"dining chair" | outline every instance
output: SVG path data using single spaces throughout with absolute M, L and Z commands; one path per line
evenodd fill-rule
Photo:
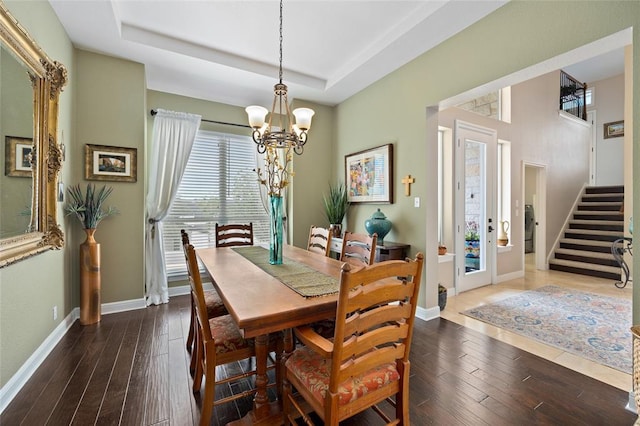
M 302 417 L 307 424 L 313 424 L 302 406 L 310 406 L 326 425 L 337 425 L 341 421 L 371 407 L 390 424 L 409 425 L 409 385 L 410 365 L 409 358 L 415 314 L 423 264 L 423 255 L 419 252 L 414 260 L 392 260 L 357 269 L 346 262 L 342 268 L 336 314 L 335 333 L 330 340 L 318 334 L 309 325 L 294 328 L 295 336 L 302 344 L 289 355 L 285 363 L 285 368 L 283 408 L 285 425 L 296 424 L 297 418 Z M 395 409 L 395 423 L 391 421 L 377 405 L 386 399 Z
M 330 247 L 331 239 L 331 234 L 329 229 L 315 226 L 315 225 L 310 226 L 310 231 L 308 241 L 307 250 L 313 252 L 321 254 L 325 256 L 329 256 Z
M 360 234 L 346 231 L 343 237 L 343 242 L 341 251 L 340 260 L 344 262 L 348 262 L 356 266 L 369 265 L 373 264 L 375 256 L 377 241 L 377 234 L 375 233 L 371 236 L 364 234 Z
M 204 291 L 204 296 L 207 314 L 209 318 L 217 317 L 228 314 L 228 312 L 221 298 L 215 289 L 214 289 Z M 192 355 L 190 369 L 192 375 L 195 369 L 195 357 L 192 349 L 193 347 L 197 330 L 197 323 L 195 305 L 195 300 L 191 294 L 191 305 L 190 322 L 186 345 L 187 351 Z M 190 274 L 190 271 L 186 249 L 186 246 L 190 244 L 189 235 L 184 229 L 181 229 L 181 236 L 186 265 L 188 274 Z
M 232 224 L 220 225 L 216 222 L 215 229 L 216 247 L 247 246 L 254 245 L 254 236 L 252 223 L 246 224 Z
M 256 374 L 255 370 L 232 375 L 224 379 L 216 380 L 216 367 L 225 364 L 250 358 L 255 356 L 255 345 L 252 339 L 244 339 L 231 315 L 225 315 L 212 318 L 208 317 L 203 288 L 194 247 L 190 243 L 185 246 L 190 271 L 189 278 L 192 296 L 195 301 L 197 324 L 195 339 L 196 359 L 196 369 L 193 379 L 193 392 L 200 392 L 203 378 L 205 383 L 202 402 L 200 426 L 209 425 L 214 407 L 256 393 L 254 388 L 215 400 L 215 386 L 220 384 L 236 382 Z M 282 352 L 281 339 L 271 339 L 269 343 L 269 351 L 277 351 Z M 276 363 L 276 379 L 281 378 L 280 367 Z M 271 383 L 266 387 L 273 387 L 278 383 Z

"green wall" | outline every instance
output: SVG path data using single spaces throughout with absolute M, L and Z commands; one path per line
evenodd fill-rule
M 394 143 L 395 165 L 395 203 L 390 205 L 356 205 L 349 211 L 346 229 L 364 232 L 363 222 L 379 206 L 393 222 L 395 227 L 386 239 L 410 243 L 412 254 L 422 250 L 426 255 L 426 290 L 421 293 L 421 307 L 436 307 L 437 262 L 436 145 L 437 116 L 428 119 L 427 110 L 445 99 L 631 26 L 640 27 L 640 2 L 527 2 L 513 1 L 472 26 L 347 100 L 335 108 L 310 104 L 316 111 L 305 154 L 295 159 L 292 203 L 295 214 L 290 223 L 294 244 L 304 246 L 310 224 L 326 225 L 321 206 L 321 199 L 329 181 L 344 180 L 344 154 L 388 143 Z M 74 49 L 48 2 L 7 1 L 8 8 L 51 57 L 67 66 L 70 82 L 61 95 L 59 128 L 64 132 L 68 155 L 60 176 L 65 184 L 86 183 L 83 178 L 83 150 L 86 143 L 138 148 L 138 183 L 108 183 L 115 188 L 109 202 L 121 210 L 121 215 L 107 219 L 100 226 L 95 238 L 103 245 L 103 303 L 141 299 L 144 294 L 144 247 L 145 142 L 149 140 L 149 108 L 165 108 L 200 113 L 206 118 L 245 123 L 243 108 L 187 99 L 145 90 L 144 70 L 142 65 Z M 78 304 L 77 265 L 77 247 L 84 238 L 79 225 L 59 212 L 58 219 L 67 237 L 63 250 L 48 252 L 0 270 L 0 385 L 4 385 L 61 321 Z M 400 179 L 408 173 L 416 178 L 411 197 L 405 197 Z M 633 76 L 634 111 L 640 111 L 640 72 Z M 634 31 L 634 69 L 640 69 L 640 34 Z M 640 184 L 634 187 L 634 216 L 640 217 Z M 634 145 L 638 147 L 639 119 L 626 127 L 635 133 Z M 634 151 L 633 170 L 640 174 L 640 149 Z M 60 314 L 57 321 L 52 320 L 52 306 L 57 306 Z M 413 208 L 413 196 L 420 196 L 421 208 Z M 635 308 L 634 323 L 640 322 L 640 313 Z M 636 256 L 633 267 L 640 271 L 640 261 Z
M 530 2 L 515 1 L 507 4 L 482 20 L 375 83 L 339 105 L 336 111 L 336 149 L 333 166 L 334 176 L 341 177 L 343 156 L 348 153 L 392 142 L 395 149 L 395 204 L 381 207 L 394 226 L 387 240 L 411 243 L 413 253 L 421 251 L 426 253 L 425 281 L 419 305 L 429 308 L 436 307 L 437 267 L 437 135 L 437 111 L 439 102 L 627 28 L 640 25 L 640 2 Z M 347 228 L 364 232 L 363 222 L 377 206 L 357 205 L 349 211 Z M 411 197 L 404 197 L 400 178 L 409 173 L 416 179 Z M 640 70 L 640 32 L 634 31 L 634 67 Z M 634 72 L 634 110 L 640 110 L 640 81 Z M 420 208 L 413 208 L 413 196 L 419 196 L 422 201 Z M 634 151 L 634 171 L 639 171 L 638 150 Z M 633 124 L 636 147 L 638 136 L 638 119 Z M 634 200 L 638 201 L 638 185 L 634 189 Z M 635 213 L 637 218 L 640 204 L 636 202 Z M 427 114 L 429 106 L 433 115 L 428 119 Z
M 67 183 L 80 184 L 83 189 L 89 181 L 84 181 L 84 152 L 86 144 L 104 145 L 137 149 L 137 182 L 90 182 L 99 186 L 106 184 L 114 189 L 106 204 L 114 206 L 120 211 L 119 215 L 108 218 L 99 223 L 95 238 L 101 245 L 101 291 L 103 304 L 144 298 L 144 216 L 145 194 L 145 136 L 146 83 L 143 65 L 81 50 L 76 50 L 77 61 L 76 132 L 66 151 L 72 151 L 72 162 L 73 178 Z M 67 240 L 71 246 L 73 270 L 74 306 L 79 306 L 79 284 L 78 247 L 86 237 L 78 221 L 72 215 L 66 218 L 71 237 Z
M 77 304 L 72 303 L 72 292 L 68 275 L 70 266 L 68 260 L 67 246 L 61 250 L 47 252 L 4 268 L 0 269 L 0 385 L 3 387 L 29 357 L 71 311 Z M 67 67 L 70 82 L 65 88 L 60 98 L 59 127 L 68 136 L 71 132 L 73 107 L 75 68 L 73 48 L 65 32 L 48 2 L 4 1 L 5 5 L 13 15 L 52 59 L 58 61 Z M 61 179 L 67 182 L 71 172 L 68 161 L 62 166 Z M 58 320 L 53 320 L 53 306 L 58 308 Z M 62 213 L 58 214 L 58 223 L 63 223 Z M 67 230 L 63 224 L 63 232 Z

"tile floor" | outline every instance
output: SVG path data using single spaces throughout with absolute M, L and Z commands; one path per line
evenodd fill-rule
M 559 349 L 549 346 L 463 315 L 459 313 L 473 307 L 503 299 L 522 292 L 551 284 L 588 292 L 597 293 L 608 296 L 632 299 L 632 282 L 623 289 L 616 288 L 612 280 L 603 279 L 549 270 L 544 271 L 536 270 L 533 261 L 533 254 L 526 254 L 525 259 L 525 277 L 519 278 L 494 285 L 490 285 L 449 297 L 445 310 L 441 312 L 441 316 L 446 319 L 473 329 L 546 359 L 626 391 L 630 390 L 632 386 L 631 375 L 619 371 L 576 356 Z

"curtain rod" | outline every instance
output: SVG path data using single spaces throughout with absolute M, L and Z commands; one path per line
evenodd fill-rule
M 233 126 L 247 128 L 251 129 L 252 128 L 248 125 L 244 124 L 240 124 L 227 122 L 212 120 L 202 118 L 201 121 L 217 124 Z M 151 116 L 155 116 L 157 114 L 157 110 L 151 108 L 150 113 Z

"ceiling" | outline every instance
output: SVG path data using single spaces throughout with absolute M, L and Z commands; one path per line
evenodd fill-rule
M 256 104 L 269 106 L 273 98 L 272 88 L 278 79 L 279 39 L 279 2 L 274 0 L 49 0 L 74 45 L 79 48 L 144 64 L 148 89 L 241 106 Z M 472 0 L 390 0 L 286 0 L 283 7 L 283 82 L 289 86 L 290 99 L 303 99 L 328 105 L 339 103 L 502 6 L 509 0 L 476 1 Z M 614 63 L 622 70 L 623 56 L 620 52 L 613 60 L 591 62 L 589 66 L 596 74 L 587 74 L 583 66 L 568 72 L 583 81 L 594 81 L 592 75 L 602 76 L 601 65 Z
M 272 88 L 278 79 L 279 44 L 279 2 L 272 0 L 247 1 L 241 0 L 192 1 L 186 0 L 49 0 L 74 45 L 79 48 L 145 64 L 147 85 L 149 89 L 237 105 L 260 104 L 270 106 L 273 96 Z M 450 37 L 503 5 L 506 1 L 421 0 L 417 1 L 349 0 L 285 0 L 283 7 L 283 80 L 289 87 L 290 98 L 304 99 L 328 105 L 335 105 Z

